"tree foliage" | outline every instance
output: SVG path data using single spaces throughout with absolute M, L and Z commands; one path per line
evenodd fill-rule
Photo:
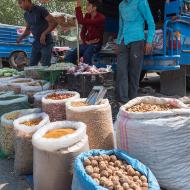
M 23 25 L 24 23 L 23 15 L 23 11 L 18 7 L 17 0 L 0 0 L 0 23 L 16 25 Z M 71 14 L 75 13 L 74 12 L 75 2 L 71 1 L 72 2 L 57 0 L 58 1 L 50 0 L 49 3 L 43 5 L 51 12 L 55 12 L 55 11 L 59 12 L 63 12 Z M 37 1 L 34 3 L 38 3 Z

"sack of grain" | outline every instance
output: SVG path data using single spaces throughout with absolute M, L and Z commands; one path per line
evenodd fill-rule
M 98 190 L 115 189 L 119 189 L 124 190 L 122 189 L 151 190 L 160 190 L 159 185 L 155 177 L 149 168 L 147 168 L 144 164 L 128 155 L 128 153 L 121 150 L 107 150 L 109 151 L 101 150 L 91 150 L 91 151 L 83 153 L 76 158 L 74 164 L 74 174 L 72 184 L 72 190 Z M 108 161 L 107 165 L 104 161 Z M 94 167 L 95 163 L 98 166 Z
M 42 110 L 49 115 L 50 119 L 50 121 L 60 121 L 66 119 L 66 110 L 65 106 L 66 102 L 74 100 L 79 98 L 80 96 L 80 94 L 76 92 L 70 91 L 59 91 L 52 93 L 48 94 L 44 97 L 42 99 Z
M 35 190 L 69 190 L 71 189 L 72 177 L 73 159 L 81 153 L 89 150 L 88 139 L 86 132 L 86 125 L 80 122 L 62 121 L 51 123 L 46 125 L 35 133 L 32 140 L 33 145 L 34 149 L 34 164 L 33 168 L 34 186 Z M 46 171 L 51 171 L 49 172 L 43 173 Z
M 47 90 L 39 92 L 38 91 L 35 95 L 34 93 L 34 107 L 36 107 L 41 108 L 42 106 L 42 98 L 48 94 L 51 93 L 58 91 L 61 91 L 59 90 Z
M 30 108 L 30 105 L 28 103 L 28 96 L 24 95 L 8 95 L 6 96 L 0 97 L 0 117 L 4 114 L 13 111 L 17 110 Z
M 186 190 L 190 190 L 189 178 L 190 180 L 190 169 L 189 162 L 190 164 L 189 146 L 190 124 L 190 109 L 184 104 L 176 99 L 149 97 L 139 97 L 129 102 L 125 105 L 121 107 L 115 125 L 117 136 L 117 146 L 119 149 L 128 150 L 129 153 L 137 158 L 150 167 L 150 168 L 155 174 L 161 186 L 169 190 L 177 190 L 181 189 Z
M 98 105 L 83 105 L 86 99 L 78 99 L 78 100 L 66 103 L 66 116 L 67 120 L 84 122 L 87 126 L 87 134 L 89 138 L 89 141 L 90 149 L 113 149 L 114 147 L 113 126 L 112 118 L 111 107 L 108 100 L 106 99 L 102 100 L 100 104 Z M 79 104 L 82 103 L 82 105 Z
M 20 94 L 21 92 L 21 88 L 22 86 L 27 84 L 28 83 L 32 82 L 34 80 L 30 78 L 18 78 L 16 79 L 10 80 L 8 83 L 9 88 L 11 88 L 16 94 Z
M 2 115 L 1 119 L 0 134 L 0 146 L 1 150 L 4 154 L 4 155 L 8 156 L 14 154 L 14 126 L 13 124 L 14 120 L 18 119 L 18 118 L 23 116 L 26 115 L 34 113 L 40 113 L 41 111 L 41 109 L 36 108 L 34 109 L 26 109 L 18 110 L 7 113 L 3 115 Z
M 21 93 L 24 94 L 28 95 L 29 99 L 29 102 L 32 103 L 34 102 L 34 97 L 33 97 L 36 92 L 40 92 L 44 90 L 49 90 L 51 85 L 50 84 L 49 82 L 42 80 L 38 80 L 31 82 L 21 86 Z
M 3 91 L 0 90 L 0 98 L 2 98 L 8 96 L 14 95 L 14 91 L 5 91 L 1 90 Z
M 17 174 L 21 175 L 32 174 L 33 168 L 33 153 L 32 140 L 32 136 L 35 132 L 46 124 L 49 123 L 49 118 L 47 114 L 43 113 L 34 113 L 36 114 L 32 114 L 21 117 L 15 120 L 14 122 L 15 142 L 14 141 L 15 149 L 15 154 L 14 169 Z

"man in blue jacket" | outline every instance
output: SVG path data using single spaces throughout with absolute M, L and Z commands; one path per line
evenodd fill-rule
M 139 81 L 144 57 L 144 53 L 147 54 L 151 54 L 152 48 L 152 43 L 155 31 L 155 26 L 153 17 L 147 0 L 124 0 L 120 3 L 119 8 L 120 17 L 119 24 L 119 29 L 117 41 L 118 45 L 119 45 L 118 50 L 118 54 L 117 77 L 117 97 L 119 102 L 124 103 L 136 97 L 139 85 Z M 146 20 L 148 27 L 148 35 L 146 41 L 145 40 L 144 29 Z

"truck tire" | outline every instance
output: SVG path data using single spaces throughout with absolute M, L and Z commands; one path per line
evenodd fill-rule
M 23 67 L 27 65 L 25 65 L 16 63 L 16 59 L 19 53 L 23 53 L 24 58 L 28 59 L 27 58 L 27 54 L 26 56 L 25 52 L 19 51 L 15 52 L 13 52 L 9 58 L 9 63 L 10 67 L 20 70 L 23 70 L 25 68 Z

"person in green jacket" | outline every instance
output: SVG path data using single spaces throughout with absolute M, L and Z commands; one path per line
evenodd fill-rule
M 117 39 L 118 49 L 118 54 L 117 77 L 117 98 L 120 103 L 126 103 L 131 99 L 136 98 L 139 85 L 140 75 L 142 67 L 144 57 L 144 53 L 147 54 L 151 54 L 152 48 L 152 44 L 155 31 L 155 25 L 153 17 L 147 0 L 124 0 L 120 3 L 119 8 L 120 17 L 119 20 L 119 30 Z M 144 29 L 146 20 L 148 27 L 148 35 L 146 41 L 145 38 Z

